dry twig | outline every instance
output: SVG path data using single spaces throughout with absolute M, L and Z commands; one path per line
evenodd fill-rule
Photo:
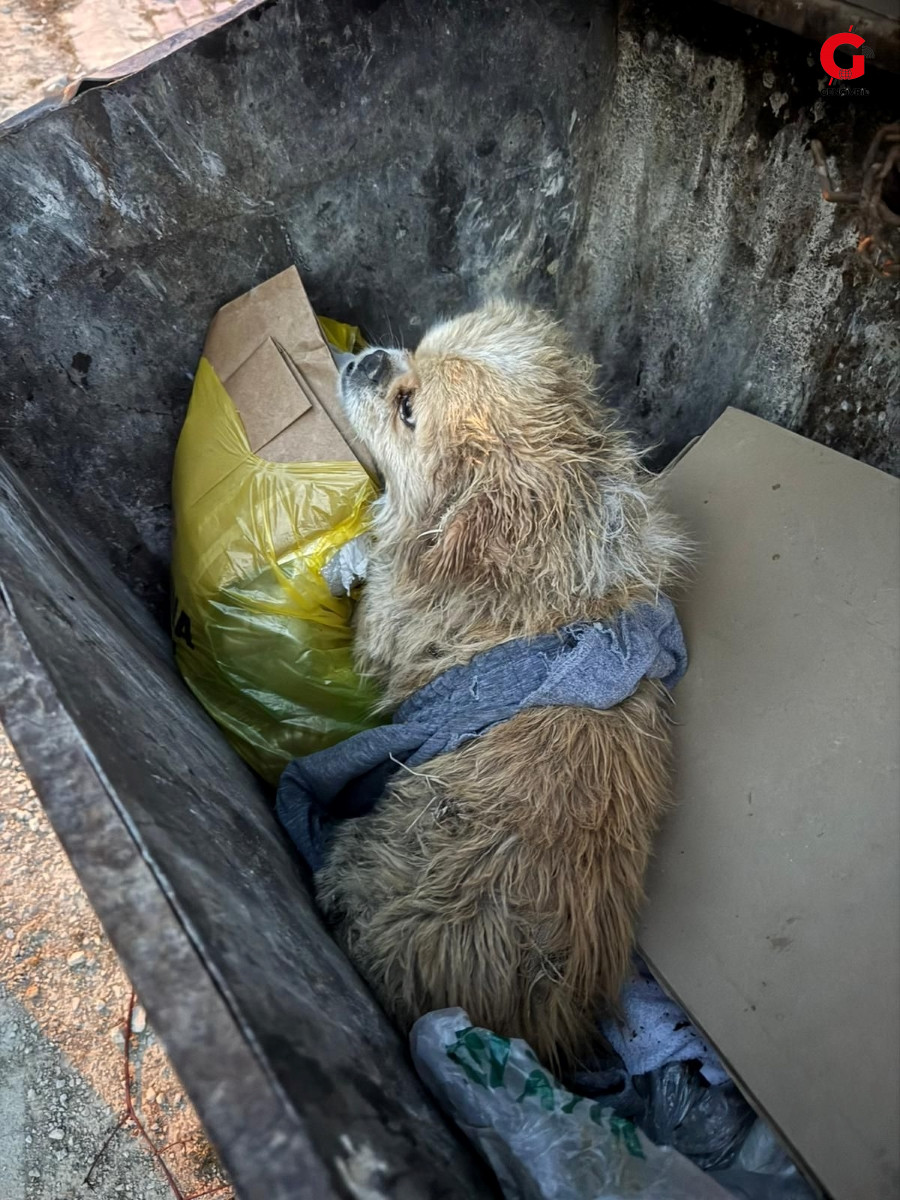
M 152 1156 L 159 1166 L 176 1200 L 197 1200 L 230 1189 L 230 1184 L 219 1184 L 203 1190 L 185 1194 L 163 1158 L 165 1152 L 183 1143 L 184 1138 L 157 1148 L 137 1112 L 134 1102 L 131 1050 L 134 1035 L 133 1026 L 134 1011 L 137 1001 L 136 992 L 131 990 L 124 1029 L 124 1070 L 125 1112 L 109 1134 L 93 1160 L 84 1179 L 85 1184 L 92 1188 L 92 1177 L 99 1163 L 119 1130 L 130 1125 L 134 1131 L 146 1144 Z

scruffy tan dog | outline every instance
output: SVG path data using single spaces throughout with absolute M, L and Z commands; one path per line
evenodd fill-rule
M 669 745 L 664 688 L 645 681 L 629 699 L 609 711 L 564 707 L 530 709 L 419 769 L 398 771 L 374 814 L 340 823 L 317 881 L 317 896 L 340 941 L 388 1010 L 403 1027 L 434 1008 L 461 1005 L 475 1023 L 524 1039 L 552 1065 L 573 1061 L 592 1044 L 598 1016 L 614 1007 L 626 974 L 652 834 L 666 800 Z M 655 499 L 634 450 L 591 391 L 592 365 L 576 356 L 561 329 L 544 314 L 503 302 L 432 328 L 415 353 L 375 350 L 344 375 L 343 392 L 350 419 L 382 470 L 387 486 L 374 515 L 375 545 L 359 614 L 357 648 L 360 667 L 378 677 L 390 709 L 440 673 L 499 643 L 556 630 L 572 622 L 602 619 L 639 600 L 652 600 L 672 582 L 684 557 L 681 538 Z

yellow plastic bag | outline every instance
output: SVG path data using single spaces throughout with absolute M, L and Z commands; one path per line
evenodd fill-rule
M 317 317 L 318 324 L 324 336 L 333 348 L 339 352 L 355 354 L 367 347 L 358 327 L 342 323 L 326 317 Z
M 377 693 L 352 666 L 351 599 L 332 596 L 320 570 L 337 548 L 365 530 L 374 487 L 364 469 L 355 462 L 281 464 L 263 460 L 251 452 L 241 419 L 210 363 L 202 358 L 175 457 L 173 484 L 174 523 L 172 628 L 177 663 L 189 687 L 249 764 L 265 779 L 274 784 L 291 758 L 324 748 L 376 722 L 372 715 Z M 359 331 L 329 323 L 323 330 L 339 347 L 354 348 Z

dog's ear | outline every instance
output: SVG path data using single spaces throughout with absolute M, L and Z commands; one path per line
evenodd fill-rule
M 514 556 L 517 539 L 510 513 L 497 494 L 489 491 L 478 491 L 467 499 L 447 517 L 435 533 L 433 542 L 423 556 L 422 564 L 428 574 L 436 581 L 462 580 L 503 573 Z
M 468 485 L 462 494 L 446 500 L 432 527 L 433 532 L 421 557 L 421 567 L 432 580 L 444 582 L 492 578 L 509 582 L 521 568 L 524 572 L 541 536 L 539 527 L 543 517 L 549 516 L 546 489 L 538 471 L 528 469 L 524 463 L 495 450 L 487 461 L 470 470 Z

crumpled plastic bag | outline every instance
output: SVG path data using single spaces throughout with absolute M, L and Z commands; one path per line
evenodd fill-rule
M 343 544 L 331 557 L 322 569 L 322 574 L 332 594 L 336 596 L 351 596 L 364 583 L 367 575 L 369 552 L 369 536 L 364 533 Z
M 420 1076 L 443 1108 L 483 1154 L 495 1172 L 506 1200 L 728 1200 L 729 1194 L 674 1149 L 657 1146 L 633 1124 L 599 1103 L 570 1093 L 547 1072 L 524 1041 L 499 1037 L 486 1029 L 473 1028 L 463 1009 L 448 1009 L 428 1014 L 415 1024 L 410 1035 L 412 1055 Z
M 761 1118 L 757 1117 L 730 1168 L 712 1172 L 712 1176 L 738 1200 L 820 1200 L 820 1193 L 807 1183 L 784 1149 L 777 1142 L 770 1128 Z
M 358 675 L 352 664 L 351 598 L 333 595 L 321 572 L 334 553 L 364 532 L 375 486 L 357 462 L 282 464 L 264 460 L 252 454 L 240 417 L 210 363 L 203 357 L 196 374 L 193 391 L 176 452 L 173 479 L 174 536 L 172 566 L 173 596 L 172 628 L 177 663 L 189 687 L 247 762 L 266 780 L 274 785 L 289 760 L 325 748 L 377 722 L 372 714 L 378 697 L 372 684 Z M 322 327 L 338 349 L 354 347 L 358 331 L 329 322 Z
M 600 1027 L 608 1046 L 572 1075 L 569 1081 L 576 1092 L 587 1096 L 637 1125 L 654 1143 L 669 1145 L 690 1160 L 739 1200 L 816 1200 L 818 1194 L 804 1179 L 763 1119 L 759 1118 L 734 1084 L 715 1052 L 675 1001 L 668 997 L 642 961 L 636 960 L 634 973 L 624 987 L 621 999 L 622 1020 L 604 1020 Z
M 673 1146 L 704 1170 L 730 1166 L 757 1117 L 732 1081 L 710 1086 L 688 1063 L 672 1062 L 653 1072 L 635 1080 L 638 1091 L 646 1091 L 647 1107 L 641 1125 L 655 1142 Z

